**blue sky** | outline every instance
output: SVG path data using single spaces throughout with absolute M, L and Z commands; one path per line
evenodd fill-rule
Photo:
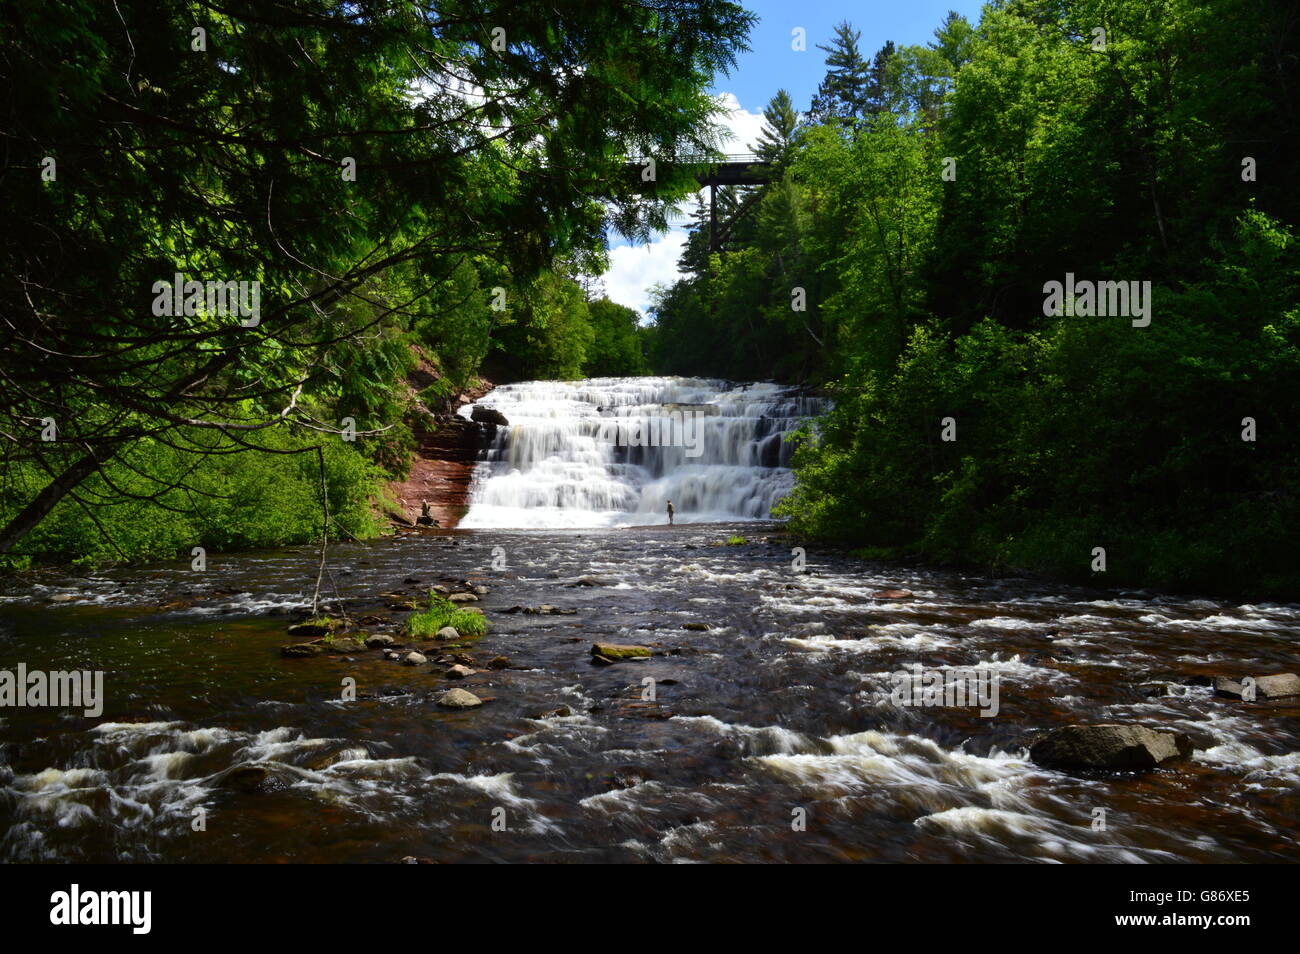
M 950 9 L 977 23 L 983 0 L 791 0 L 748 0 L 744 5 L 761 18 L 750 34 L 750 51 L 741 55 L 731 75 L 717 75 L 713 89 L 733 109 L 726 123 L 736 138 L 725 148 L 732 152 L 748 151 L 762 126 L 762 110 L 778 88 L 786 88 L 799 110 L 805 111 L 825 72 L 825 53 L 816 46 L 829 43 L 836 24 L 846 19 L 861 33 L 860 48 L 868 59 L 889 39 L 900 45 L 928 43 Z M 603 277 L 608 297 L 645 313 L 649 288 L 657 282 L 669 283 L 677 277 L 676 264 L 686 232 L 676 228 L 647 245 L 633 246 L 611 234 L 611 269 Z M 799 26 L 806 31 L 806 51 L 792 50 L 792 31 Z

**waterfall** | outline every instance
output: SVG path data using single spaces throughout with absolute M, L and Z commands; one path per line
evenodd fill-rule
M 624 526 L 667 523 L 666 502 L 673 501 L 678 523 L 766 519 L 773 505 L 794 486 L 790 463 L 793 447 L 784 436 L 824 409 L 825 402 L 796 388 L 768 383 L 741 384 L 720 380 L 668 377 L 630 377 L 520 383 L 502 386 L 458 412 L 469 419 L 476 406 L 498 410 L 510 423 L 498 427 L 475 470 L 463 528 L 547 528 Z

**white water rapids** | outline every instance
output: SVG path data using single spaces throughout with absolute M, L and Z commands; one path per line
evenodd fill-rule
M 557 528 L 612 527 L 667 523 L 667 501 L 672 500 L 678 524 L 768 519 L 773 505 L 794 486 L 790 463 L 793 447 L 784 437 L 822 410 L 826 402 L 794 388 L 769 383 L 740 384 L 719 380 L 666 377 L 631 377 L 562 382 L 527 382 L 498 387 L 476 403 L 501 412 L 510 423 L 499 427 L 474 476 L 468 513 L 459 525 L 463 528 Z M 459 411 L 468 419 L 474 404 Z

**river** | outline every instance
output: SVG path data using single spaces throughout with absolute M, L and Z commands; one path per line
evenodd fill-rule
M 759 433 L 790 429 L 762 420 L 801 396 L 737 393 L 732 418 L 754 417 L 752 441 L 718 442 L 698 464 L 589 448 L 570 461 L 535 434 L 516 436 L 539 450 L 523 457 L 504 426 L 482 466 L 465 529 L 403 533 L 393 539 L 331 546 L 325 593 L 375 632 L 391 631 L 432 584 L 482 586 L 488 634 L 456 644 L 477 672 L 455 683 L 437 663 L 407 667 L 375 650 L 283 659 L 286 626 L 301 615 L 316 575 L 316 548 L 211 556 L 204 572 L 181 563 L 83 573 L 44 570 L 0 586 L 0 670 L 103 670 L 106 696 L 102 714 L 51 708 L 0 708 L 0 859 L 7 861 L 482 861 L 1295 862 L 1300 800 L 1300 710 L 1215 697 L 1209 676 L 1294 670 L 1300 607 L 1109 591 L 864 562 L 836 552 L 795 551 L 778 523 L 754 519 L 715 520 L 719 499 L 742 509 L 788 478 Z M 1025 754 L 1032 733 L 1071 722 L 1133 722 L 1187 733 L 1196 748 L 1191 760 L 1142 774 L 1075 776 L 1035 766 Z M 998 714 L 985 717 L 974 707 L 902 707 L 891 701 L 894 672 L 917 663 L 933 669 L 976 667 L 998 674 Z M 590 653 L 595 640 L 647 645 L 652 657 L 598 666 Z M 507 520 L 527 487 L 544 488 L 534 528 L 490 526 Z M 452 685 L 483 698 L 480 708 L 449 711 L 435 702 Z M 513 408 L 520 422 L 544 419 L 536 392 Z M 681 504 L 677 526 L 667 527 L 657 505 L 671 494 Z M 602 383 L 576 403 L 620 407 Z M 692 385 L 671 404 L 707 403 L 711 396 Z M 729 473 L 681 473 L 679 466 L 735 468 Z M 557 408 L 576 400 L 573 390 L 549 397 Z M 510 397 L 484 398 L 511 417 Z M 511 476 L 545 464 L 532 482 Z M 563 613 L 520 612 L 548 603 Z M 593 491 L 575 498 L 566 481 Z

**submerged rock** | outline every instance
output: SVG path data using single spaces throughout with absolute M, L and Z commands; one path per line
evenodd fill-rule
M 281 655 L 285 658 L 292 658 L 313 657 L 319 655 L 324 652 L 324 648 L 321 644 L 313 643 L 298 643 L 281 647 Z
M 1161 731 L 1142 726 L 1111 724 L 1071 725 L 1053 730 L 1030 746 L 1030 758 L 1037 764 L 1050 768 L 1128 771 L 1151 769 L 1168 760 L 1190 757 L 1193 749 L 1191 741 L 1181 733 Z
M 443 707 L 452 708 L 472 708 L 482 705 L 482 700 L 472 693 L 460 688 L 454 688 L 441 695 L 438 699 L 436 704 Z
M 602 657 L 607 660 L 616 661 L 623 659 L 650 657 L 652 653 L 648 647 L 629 644 L 602 643 L 598 642 L 593 644 L 591 651 L 593 657 Z
M 1270 700 L 1300 696 L 1300 677 L 1293 673 L 1283 673 L 1273 675 L 1254 677 L 1254 701 Z M 1216 695 L 1239 699 L 1248 694 L 1245 685 L 1241 682 L 1225 677 L 1216 677 L 1214 681 L 1214 690 Z
M 500 670 L 508 668 L 511 663 L 509 658 L 503 655 L 498 655 L 487 662 L 487 669 Z

